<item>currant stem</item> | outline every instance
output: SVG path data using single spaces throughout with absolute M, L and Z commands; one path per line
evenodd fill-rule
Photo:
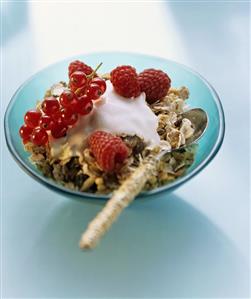
M 90 77 L 92 79 L 96 73 L 98 69 L 102 66 L 103 63 L 102 62 L 100 63 L 99 64 L 91 74 L 87 76 L 88 80 Z
M 76 95 L 78 96 L 80 92 L 86 88 L 87 87 L 79 87 L 75 92 Z
M 92 73 L 86 76 L 88 80 L 89 79 L 93 79 L 97 71 L 102 65 L 103 64 L 102 62 L 95 68 L 96 69 L 92 71 Z M 79 88 L 75 91 L 75 94 L 77 95 L 85 88 L 87 87 L 81 87 Z

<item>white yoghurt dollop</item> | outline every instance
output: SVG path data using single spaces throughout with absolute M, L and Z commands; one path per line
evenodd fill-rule
M 58 157 L 66 145 L 72 156 L 81 156 L 81 154 L 86 145 L 86 140 L 90 133 L 97 130 L 103 130 L 115 134 L 137 135 L 143 138 L 145 142 L 150 145 L 154 145 L 160 143 L 160 138 L 157 132 L 158 122 L 158 118 L 147 105 L 145 99 L 145 93 L 141 93 L 138 97 L 129 99 L 121 96 L 116 93 L 110 81 L 106 81 L 107 87 L 106 91 L 99 100 L 94 101 L 94 108 L 90 114 L 81 117 L 77 123 L 72 128 L 68 129 L 66 137 L 50 140 L 51 151 L 52 157 Z

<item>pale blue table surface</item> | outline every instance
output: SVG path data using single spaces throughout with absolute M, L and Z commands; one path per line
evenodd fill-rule
M 74 201 L 51 191 L 34 181 L 19 168 L 8 152 L 4 140 L 1 120 L 1 157 L 2 191 L 1 195 L 2 251 L 2 297 L 7 298 L 60 298 L 110 298 L 131 297 L 156 298 L 247 298 L 249 293 L 249 162 L 249 63 L 248 59 L 249 43 L 249 21 L 250 15 L 248 2 L 188 2 L 100 3 L 69 2 L 46 3 L 5 1 L 2 5 L 1 18 L 3 22 L 2 57 L 1 118 L 12 95 L 22 82 L 41 68 L 53 62 L 78 53 L 107 50 L 133 51 L 162 56 L 186 64 L 199 72 L 210 81 L 221 97 L 226 116 L 226 136 L 221 150 L 215 159 L 202 173 L 172 194 L 156 196 L 145 201 L 138 201 L 126 210 L 96 250 L 92 252 L 81 252 L 78 247 L 79 236 L 87 224 L 100 209 L 102 204 Z

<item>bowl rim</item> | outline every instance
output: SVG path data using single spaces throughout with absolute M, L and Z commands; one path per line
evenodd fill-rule
M 187 181 L 188 181 L 194 177 L 211 162 L 221 148 L 225 134 L 225 119 L 223 107 L 219 95 L 211 84 L 199 73 L 186 65 L 164 57 L 133 52 L 113 51 L 102 51 L 98 52 L 84 53 L 69 57 L 51 64 L 39 70 L 22 83 L 20 87 L 16 91 L 9 102 L 5 111 L 4 118 L 4 130 L 6 143 L 9 150 L 14 159 L 21 168 L 31 177 L 51 190 L 65 194 L 76 196 L 83 199 L 87 198 L 96 199 L 108 199 L 111 194 L 95 194 L 73 190 L 67 188 L 62 186 L 51 179 L 47 178 L 41 174 L 36 173 L 32 168 L 27 166 L 16 150 L 11 141 L 11 135 L 8 123 L 9 115 L 15 102 L 15 99 L 20 90 L 37 76 L 41 72 L 54 66 L 72 59 L 77 59 L 83 56 L 94 55 L 111 54 L 134 55 L 147 57 L 150 59 L 161 59 L 175 64 L 197 76 L 208 88 L 213 96 L 219 115 L 219 130 L 216 142 L 206 158 L 198 164 L 196 168 L 191 171 L 191 172 L 168 184 L 154 189 L 153 190 L 141 192 L 137 197 L 145 197 L 161 193 L 165 191 L 172 191 Z

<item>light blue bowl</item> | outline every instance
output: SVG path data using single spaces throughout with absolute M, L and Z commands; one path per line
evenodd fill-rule
M 68 65 L 72 60 L 79 59 L 94 67 L 100 62 L 103 62 L 101 73 L 108 72 L 117 66 L 125 64 L 135 66 L 138 71 L 148 68 L 153 68 L 165 70 L 172 80 L 172 87 L 187 86 L 190 91 L 190 97 L 187 103 L 192 107 L 199 107 L 205 110 L 209 117 L 209 124 L 204 136 L 200 139 L 195 161 L 184 176 L 167 185 L 148 192 L 141 193 L 141 196 L 145 196 L 155 194 L 163 191 L 168 192 L 172 191 L 189 180 L 201 171 L 214 157 L 220 148 L 223 141 L 225 128 L 223 108 L 217 94 L 211 85 L 197 73 L 183 65 L 172 61 L 157 57 L 133 53 L 113 52 L 101 52 L 73 57 L 54 64 L 46 68 L 34 75 L 23 84 L 16 92 L 12 98 L 7 108 L 5 115 L 4 124 L 6 141 L 9 149 L 14 158 L 21 167 L 31 176 L 39 182 L 56 191 L 78 196 L 85 198 L 108 198 L 108 195 L 98 195 L 70 190 L 43 176 L 29 160 L 29 154 L 23 150 L 23 146 L 18 131 L 23 122 L 23 117 L 26 111 L 34 107 L 38 99 L 42 99 L 45 92 L 51 85 L 62 80 L 67 82 L 67 69 Z

